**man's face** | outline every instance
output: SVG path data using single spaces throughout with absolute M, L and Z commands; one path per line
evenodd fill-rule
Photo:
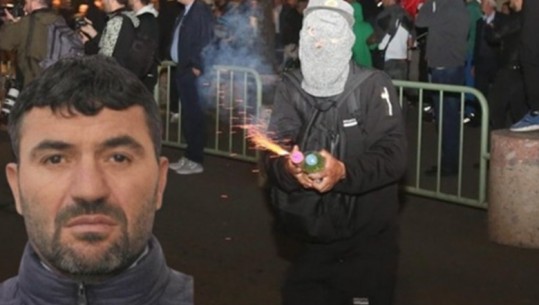
M 490 0 L 482 0 L 481 3 L 481 7 L 482 11 L 485 15 L 489 15 L 493 12 L 495 8 L 490 4 Z
M 512 9 L 517 12 L 521 11 L 522 7 L 523 0 L 510 0 L 510 5 L 511 9 Z
M 37 0 L 26 0 L 23 8 L 26 14 L 30 14 L 33 10 L 34 2 Z
M 383 0 L 381 1 L 383 6 L 386 7 L 396 4 L 394 2 L 394 0 Z
M 113 11 L 112 5 L 112 1 L 114 0 L 102 0 L 102 8 L 104 12 L 109 13 Z
M 6 168 L 9 183 L 15 196 L 17 211 L 24 217 L 29 240 L 44 262 L 62 273 L 75 277 L 83 275 L 93 279 L 102 278 L 128 267 L 144 249 L 151 235 L 155 211 L 161 207 L 163 191 L 165 186 L 168 161 L 164 157 L 157 161 L 142 107 L 134 106 L 122 111 L 105 109 L 93 117 L 78 115 L 68 117 L 53 113 L 49 108 L 34 108 L 25 115 L 21 123 L 19 164 L 10 163 Z

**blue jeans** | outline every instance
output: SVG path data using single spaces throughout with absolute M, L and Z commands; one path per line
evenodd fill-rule
M 445 91 L 443 101 L 435 100 L 433 105 L 437 116 L 440 110 L 440 105 L 443 105 L 443 111 L 442 115 L 443 121 L 442 125 L 438 125 L 438 128 L 442 128 L 442 170 L 455 172 L 458 168 L 459 150 L 460 152 L 459 138 L 461 125 L 460 118 L 460 101 L 458 93 L 450 93 Z M 464 71 L 464 66 L 449 68 L 431 68 L 431 82 L 434 83 L 454 85 L 463 85 L 465 80 Z
M 469 52 L 467 56 L 464 71 L 464 85 L 473 88 L 475 87 L 475 78 L 473 74 L 472 75 L 472 70 L 473 52 Z M 475 97 L 473 94 L 467 93 L 465 96 L 466 103 L 465 108 L 465 114 L 476 113 L 476 106 Z

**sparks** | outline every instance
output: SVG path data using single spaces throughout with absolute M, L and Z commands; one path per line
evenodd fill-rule
M 272 140 L 261 130 L 259 126 L 250 124 L 245 125 L 240 126 L 248 131 L 247 138 L 255 145 L 255 149 L 267 150 L 275 153 L 280 156 L 289 155 L 289 152 L 287 151 Z

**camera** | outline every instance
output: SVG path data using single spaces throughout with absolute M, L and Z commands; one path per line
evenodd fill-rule
M 7 124 L 8 118 L 19 94 L 19 90 L 17 88 L 13 87 L 9 89 L 3 102 L 0 111 L 0 122 L 4 124 Z
M 21 17 L 25 15 L 24 8 L 24 3 L 20 1 L 18 1 L 14 3 L 10 3 L 3 5 L 0 6 L 0 17 L 4 17 L 5 15 L 4 9 L 5 10 L 7 10 L 14 17 Z
M 85 16 L 76 16 L 74 19 L 75 28 L 78 29 L 79 29 L 84 26 L 88 25 L 88 23 L 84 17 Z

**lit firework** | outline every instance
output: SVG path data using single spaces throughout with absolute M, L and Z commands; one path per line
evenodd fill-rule
M 255 145 L 255 149 L 266 150 L 270 151 L 280 156 L 289 155 L 289 152 L 280 146 L 271 139 L 270 139 L 266 133 L 261 130 L 260 126 L 251 124 L 246 125 L 240 126 L 247 130 L 247 138 Z

